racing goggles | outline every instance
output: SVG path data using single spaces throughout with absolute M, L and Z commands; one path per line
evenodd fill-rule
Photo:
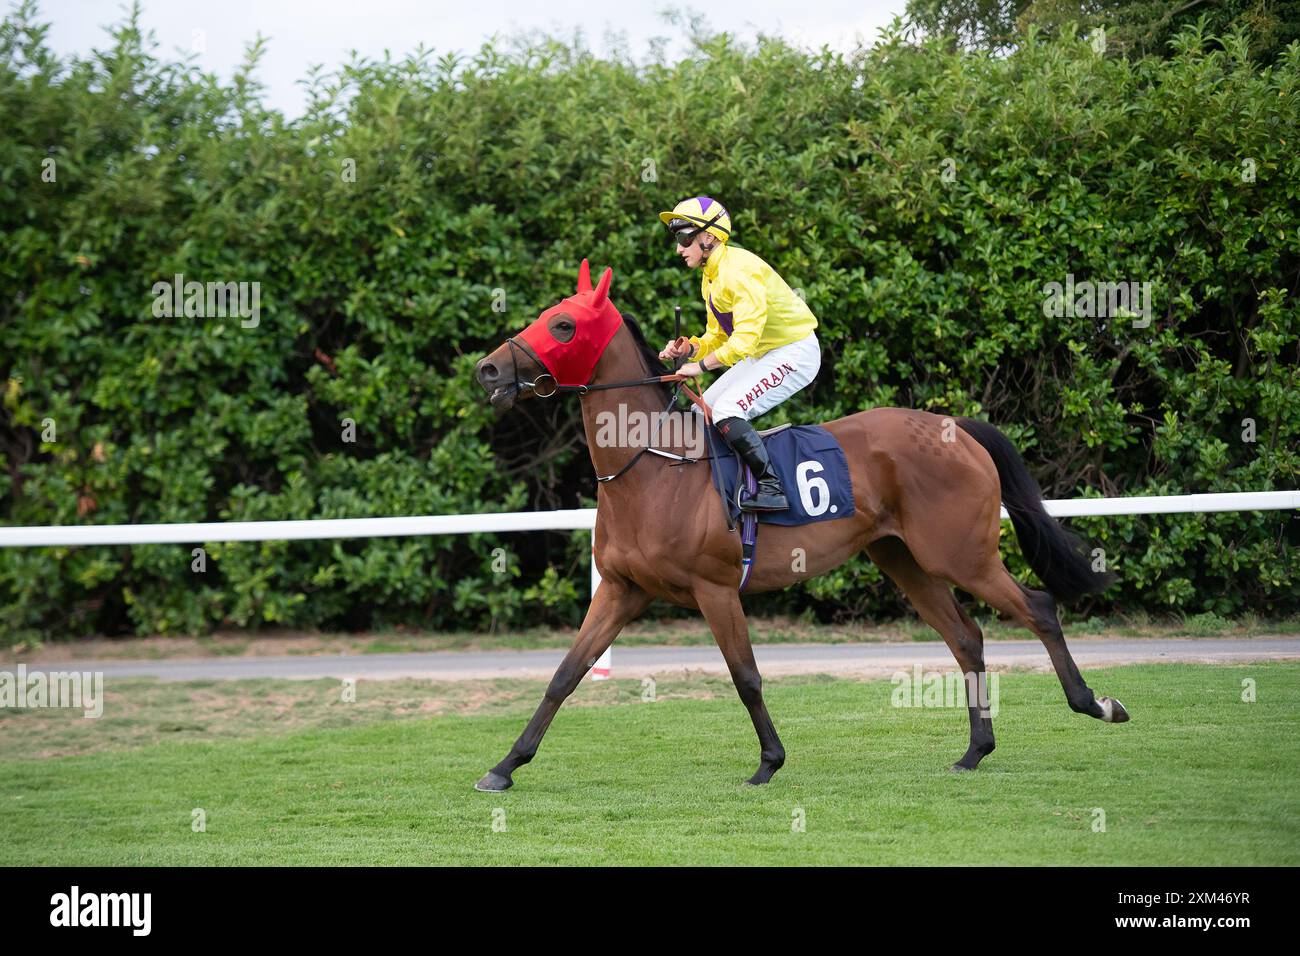
M 718 222 L 724 213 L 720 211 L 702 227 L 691 220 L 677 218 L 669 221 L 668 226 L 673 238 L 674 243 L 678 246 L 687 247 L 703 232 Z

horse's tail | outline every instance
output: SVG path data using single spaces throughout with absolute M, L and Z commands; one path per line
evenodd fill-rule
M 1111 572 L 1095 573 L 1088 559 L 1085 545 L 1078 537 L 1064 528 L 1043 506 L 1041 488 L 1032 476 L 1015 446 L 998 428 L 986 422 L 962 417 L 956 422 L 988 452 L 994 463 L 1001 483 L 1001 497 L 1028 563 L 1052 595 L 1061 603 L 1069 603 L 1086 594 L 1104 591 L 1117 577 Z

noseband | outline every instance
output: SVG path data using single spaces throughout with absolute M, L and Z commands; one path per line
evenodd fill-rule
M 516 352 L 521 351 L 536 363 L 539 368 L 545 369 L 545 365 L 527 343 L 523 341 L 517 341 L 513 335 L 506 340 L 511 349 L 514 386 L 517 394 L 525 388 L 532 388 L 534 395 L 541 398 L 549 398 L 560 388 L 553 375 L 545 371 L 532 382 L 520 382 Z M 549 390 L 544 392 L 539 390 L 538 385 L 544 380 L 549 380 L 550 384 Z

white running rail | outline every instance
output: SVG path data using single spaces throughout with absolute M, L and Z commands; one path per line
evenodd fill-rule
M 50 547 L 281 540 L 299 540 L 453 534 L 595 529 L 596 508 L 551 511 L 378 518 L 123 525 L 78 525 L 0 528 L 0 547 Z M 1047 512 L 1058 517 L 1300 509 L 1300 490 L 1285 491 L 1239 492 L 1165 496 L 1044 500 Z M 608 649 L 592 669 L 592 680 L 609 678 L 612 656 Z M 591 592 L 594 596 L 600 578 L 593 559 L 591 566 Z M 1003 507 L 1002 519 L 1009 517 Z

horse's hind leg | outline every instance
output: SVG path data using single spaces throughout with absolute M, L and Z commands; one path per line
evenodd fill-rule
M 941 635 L 961 668 L 966 689 L 970 729 L 969 751 L 951 768 L 955 770 L 973 770 L 995 747 L 983 654 L 983 636 L 979 627 L 960 606 L 947 583 L 921 569 L 904 541 L 890 535 L 873 542 L 866 549 L 871 559 L 895 581 L 925 621 Z
M 1130 720 L 1128 713 L 1119 701 L 1108 697 L 1097 698 L 1084 680 L 1068 649 L 1058 617 L 1055 600 L 1050 593 L 1028 588 L 1016 581 L 997 557 L 986 563 L 983 572 L 967 580 L 957 579 L 957 584 L 989 605 L 1009 615 L 1037 636 L 1045 646 L 1072 710 L 1107 722 L 1120 723 Z
M 647 607 L 651 599 L 639 586 L 612 578 L 604 578 L 598 587 L 576 639 L 554 675 L 535 714 L 506 757 L 476 784 L 477 790 L 494 792 L 508 789 L 513 783 L 512 772 L 533 759 L 543 736 L 562 703 L 574 691 L 585 675 L 627 624 Z
M 733 587 L 702 585 L 695 592 L 695 599 L 711 630 L 727 664 L 740 698 L 748 710 L 760 743 L 760 767 L 747 782 L 754 785 L 767 783 L 785 761 L 785 752 L 765 705 L 762 693 L 762 680 L 754 658 L 745 615 L 737 592 Z

